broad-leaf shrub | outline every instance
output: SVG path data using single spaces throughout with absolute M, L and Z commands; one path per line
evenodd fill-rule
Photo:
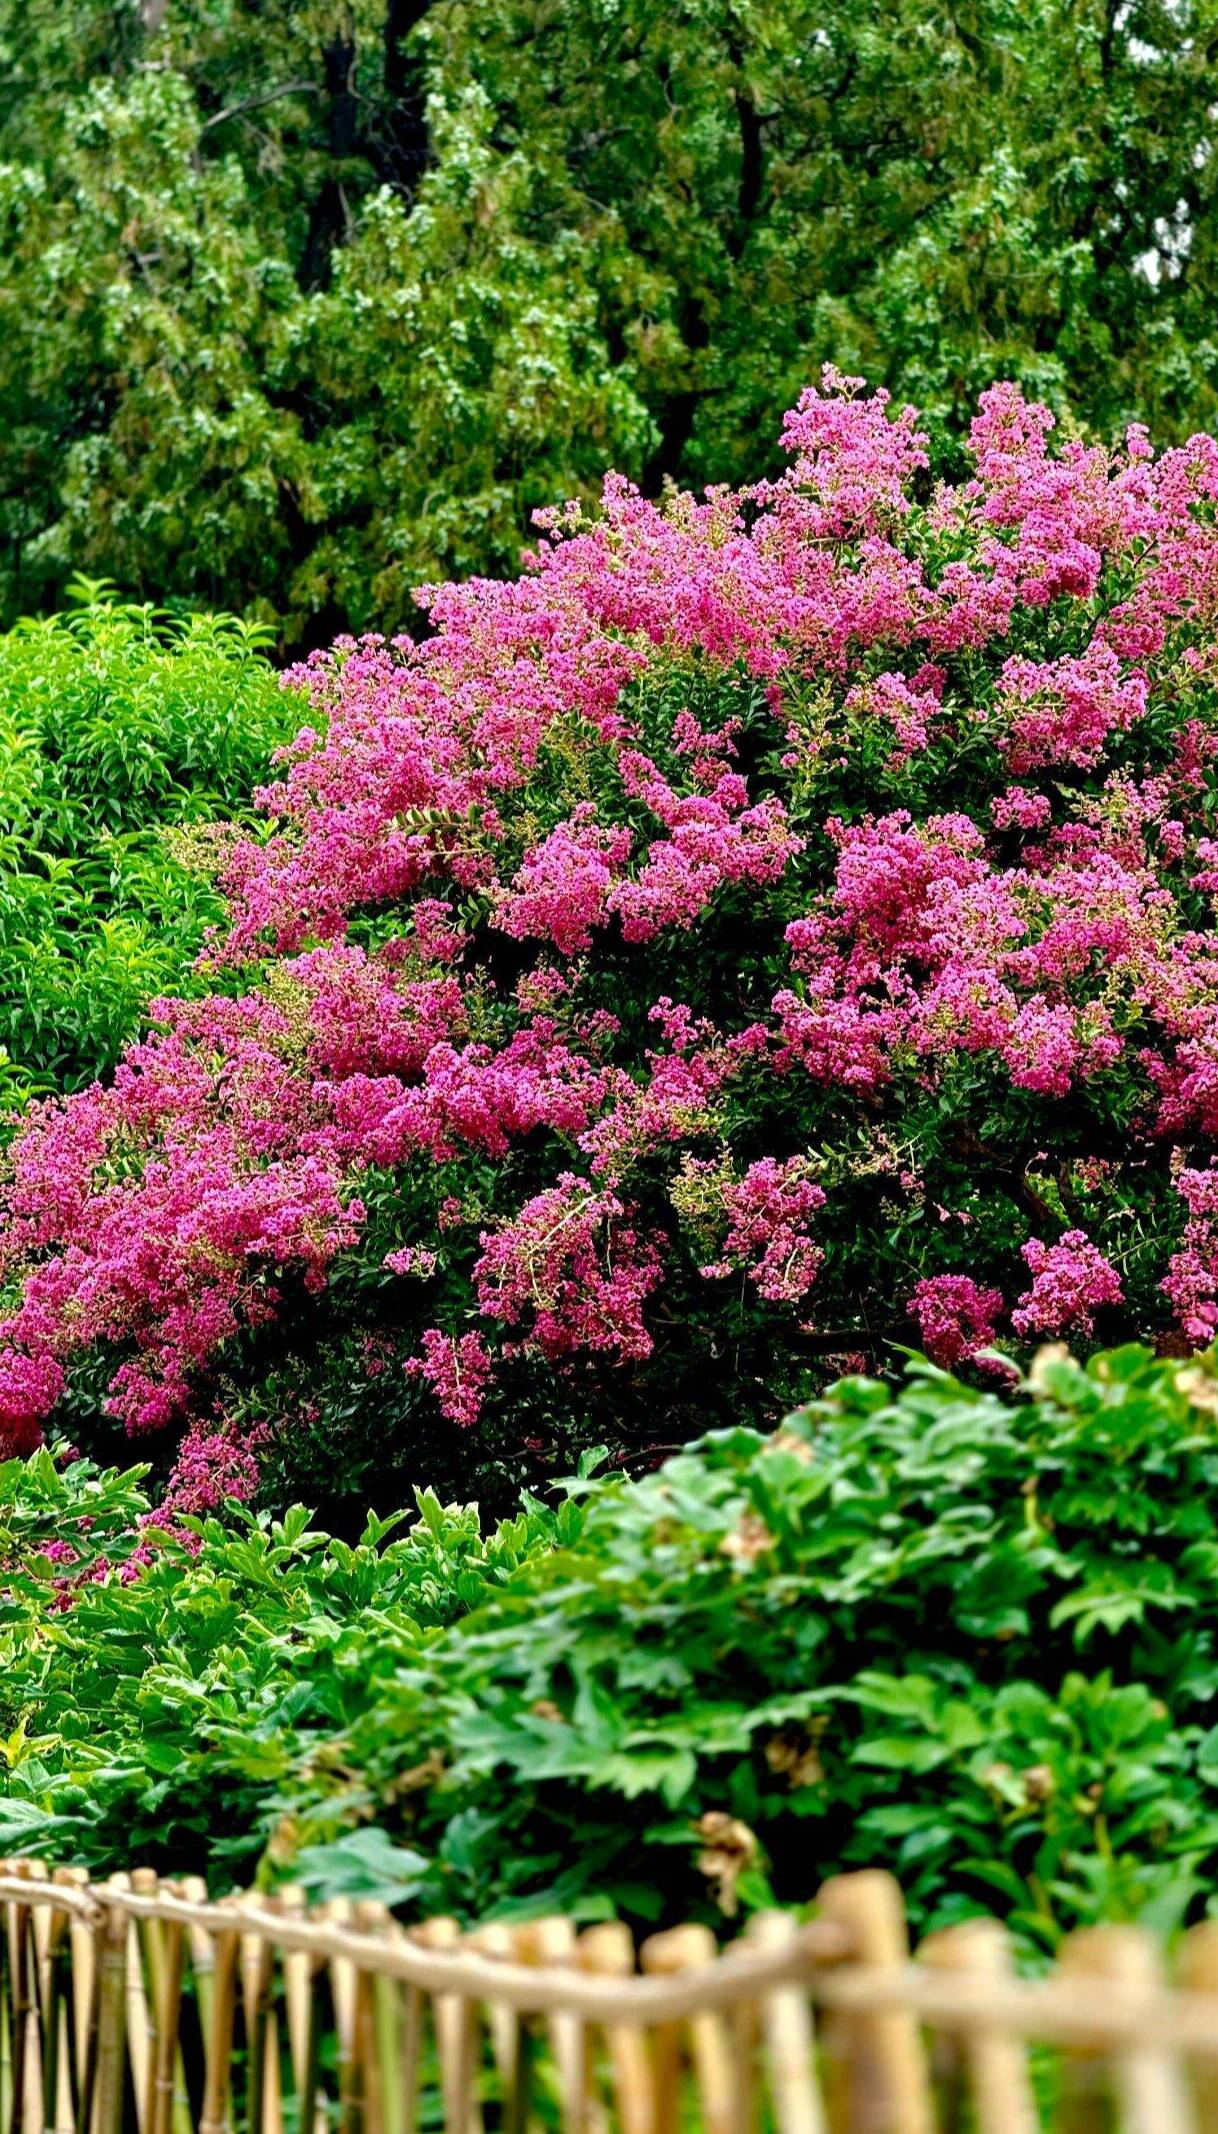
M 1045 1351 L 1014 1402 L 919 1365 L 896 1396 L 872 1381 L 845 1380 L 767 1439 L 743 1428 L 712 1435 L 639 1482 L 604 1474 L 574 1483 L 556 1515 L 532 1500 L 483 1541 L 476 1514 L 420 1498 L 421 1517 L 404 1535 L 374 1518 L 355 1548 L 325 1539 L 302 1512 L 191 1524 L 184 1545 L 146 1528 L 121 1539 L 138 1501 L 129 1480 L 36 1457 L 0 1470 L 0 1752 L 8 1757 L 0 1841 L 112 1867 L 140 1857 L 225 1878 L 301 1869 L 320 1886 L 387 1886 L 402 1904 L 475 1916 L 508 1904 L 620 1910 L 635 1920 L 734 1915 L 773 1894 L 798 1902 L 843 1864 L 888 1863 L 902 1876 L 920 1924 L 993 1907 L 1042 1947 L 1080 1920 L 1149 1914 L 1168 1924 L 1197 1902 L 1218 1868 L 1218 1362 L 1166 1363 L 1129 1348 L 1080 1364 Z
M 160 1004 L 158 1032 L 129 1051 L 112 1084 L 34 1114 L 15 1152 L 0 1241 L 12 1286 L 0 1380 L 0 1414 L 10 1445 L 28 1445 L 57 1408 L 86 1444 L 101 1404 L 133 1433 L 187 1434 L 172 1504 L 207 1502 L 206 1464 L 237 1439 L 322 1440 L 356 1363 L 370 1398 L 346 1434 L 393 1460 L 392 1416 L 404 1407 L 455 1434 L 482 1422 L 509 1465 L 571 1428 L 671 1445 L 712 1420 L 780 1413 L 825 1361 L 915 1339 L 945 1364 L 1059 1335 L 1086 1344 L 1123 1327 L 1200 1344 L 1218 1325 L 1218 958 L 1214 935 L 1218 443 L 1202 436 L 1157 458 L 1140 428 L 1113 451 L 1053 438 L 1052 416 L 1005 385 L 986 393 L 971 433 L 972 473 L 958 487 L 930 489 L 916 415 L 829 373 L 787 418 L 782 480 L 654 505 L 610 478 L 599 519 L 557 510 L 522 581 L 433 589 L 427 641 L 341 643 L 300 671 L 317 709 L 267 796 L 269 835 L 236 837 L 226 856 L 233 925 L 217 956 L 244 993 Z
M 166 827 L 197 824 L 242 808 L 291 716 L 261 649 L 264 633 L 229 616 L 200 616 L 178 621 L 117 601 L 104 587 L 83 585 L 77 609 L 47 620 L 23 622 L 0 638 L 0 1043 L 9 1057 L 13 1085 L 76 1087 L 111 1066 L 154 992 L 182 982 L 209 926 L 222 914 L 213 886 L 164 840 Z

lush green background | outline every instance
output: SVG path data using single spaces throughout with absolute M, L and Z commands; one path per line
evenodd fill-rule
M 77 607 L 61 616 L 22 622 L 0 638 L 0 1040 L 5 1098 L 33 1089 L 78 1087 L 111 1066 L 153 994 L 191 986 L 190 962 L 223 909 L 206 875 L 207 848 L 196 828 L 214 819 L 248 816 L 253 787 L 268 765 L 270 752 L 294 727 L 297 712 L 262 652 L 265 630 L 225 615 L 176 620 L 147 606 L 122 605 L 100 587 L 81 586 Z
M 648 482 L 734 478 L 826 358 L 907 392 L 949 437 L 993 376 L 1011 375 L 1109 434 L 1128 416 L 1147 416 L 1162 440 L 1215 422 L 1218 376 L 1212 107 L 1218 99 L 1218 0 L 965 0 L 497 0 L 80 0 L 0 0 L 0 610 L 55 604 L 72 570 L 104 574 L 157 600 L 173 595 L 275 618 L 290 641 L 403 619 L 418 578 L 514 564 L 531 507 L 594 484 L 608 461 Z
M 198 1526 L 198 1554 L 166 1539 L 130 1584 L 139 1478 L 37 1458 L 0 1469 L 0 1844 L 112 1865 L 137 1858 L 239 1878 L 291 1870 L 322 1889 L 374 1889 L 414 1909 L 472 1914 L 507 1908 L 725 1918 L 776 1896 L 801 1902 L 842 1863 L 890 1864 L 901 1874 L 920 1925 L 993 1907 L 1042 1950 L 1080 1920 L 1134 1915 L 1168 1926 L 1198 1906 L 1218 1860 L 1218 1359 L 1165 1363 L 1130 1348 L 1079 1365 L 1044 1351 L 1019 1399 L 1005 1402 L 919 1365 L 899 1393 L 860 1379 L 843 1381 L 769 1440 L 745 1429 L 714 1434 L 635 1484 L 613 1475 L 578 1480 L 555 1511 L 534 1501 L 484 1539 L 474 1510 L 446 1510 L 429 1494 L 405 1535 L 373 1517 L 358 1547 L 326 1539 L 301 1512 Z

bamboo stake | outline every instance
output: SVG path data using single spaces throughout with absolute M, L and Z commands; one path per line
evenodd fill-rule
M 360 1966 L 357 1973 L 354 2015 L 354 2058 L 358 2074 L 363 2123 L 366 2134 L 385 2134 L 386 2100 L 382 2061 L 378 2049 L 377 2006 L 372 1965 Z M 389 1922 L 388 1908 L 380 1901 L 362 1900 L 355 1907 L 356 1929 L 375 1943 L 385 1941 Z
M 30 1936 L 35 1959 L 34 1979 L 34 1996 L 41 2013 L 45 2008 L 49 1990 L 49 1958 L 51 1926 L 54 1915 L 46 1906 L 35 1904 L 30 1907 Z M 46 1885 L 50 1880 L 50 1871 L 46 1862 L 39 1860 L 31 1860 L 26 1863 L 25 1874 L 30 1883 Z
M 584 2134 L 588 2119 L 588 2070 L 584 2026 L 577 2014 L 554 2011 L 547 2019 L 550 2047 L 558 2080 L 563 2134 Z M 529 1921 L 517 1930 L 516 1946 L 523 1960 L 540 1968 L 564 1970 L 576 1962 L 576 1934 L 571 1920 L 556 1916 Z
M 720 2014 L 712 2011 L 690 2017 L 688 2028 L 695 2085 L 706 2134 L 739 2134 L 740 2124 L 734 2067 Z M 666 1975 L 713 1966 L 717 1953 L 713 1935 L 706 1926 L 684 1925 L 650 1937 L 642 1949 L 643 1968 L 654 1974 Z
M 147 2034 L 146 2092 L 144 2126 L 147 2134 L 155 2134 L 157 2068 L 160 2060 L 160 2032 L 164 1986 L 164 1942 L 165 1924 L 157 1909 L 145 1918 L 132 1918 L 128 1948 L 129 1982 L 133 1973 L 142 1986 Z M 129 1884 L 135 1894 L 155 1901 L 159 1895 L 159 1877 L 153 1869 L 137 1868 L 130 1873 Z
M 1135 2029 L 1127 2047 L 1115 2050 L 1112 2086 L 1119 2101 L 1123 2134 L 1193 2134 L 1194 2122 L 1179 2063 L 1152 2040 L 1148 2042 Z M 1101 1926 L 1072 1935 L 1062 1953 L 1061 1974 L 1083 1973 L 1152 1996 L 1160 1984 L 1158 1956 L 1152 1937 L 1144 1930 L 1129 1926 Z M 1072 2133 L 1076 2122 L 1068 2115 L 1076 2102 L 1087 2102 L 1095 2114 L 1095 2088 L 1082 2085 L 1082 2098 L 1067 2098 L 1066 2124 Z M 1079 2126 L 1093 2124 L 1092 2116 L 1076 2115 Z
M 78 2119 L 80 2126 L 87 2125 L 85 2102 L 90 2042 L 95 2032 L 95 2007 L 97 1987 L 96 1943 L 93 1931 L 80 1911 L 74 1908 L 70 1914 L 68 1937 L 71 1973 L 72 2027 Z M 88 1895 L 89 1879 L 84 1869 L 57 1870 L 56 1881 L 79 1898 Z
M 75 2123 L 72 2094 L 69 2015 L 66 2004 L 60 2007 L 57 2018 L 58 2037 L 56 2059 L 56 2079 L 54 2091 L 54 2134 L 73 2134 Z
M 215 1935 L 211 1950 L 209 2018 L 205 2035 L 206 2068 L 199 2134 L 228 2134 L 237 1969 L 239 1957 L 239 1925 L 235 1917 L 231 1926 Z
M 408 2120 L 412 2115 L 412 2101 L 407 2091 L 403 2066 L 404 2045 L 401 1989 L 395 1980 L 378 1971 L 369 1978 L 372 2006 L 372 2049 L 376 2059 L 378 2101 L 383 2134 L 409 2134 Z M 399 1931 L 387 1912 L 381 1931 L 387 1942 Z
M 80 2062 L 77 2121 L 80 2134 L 89 2134 L 94 2125 L 100 2024 L 101 1988 L 101 1969 L 100 1960 L 104 1922 L 107 1915 L 102 1914 L 87 1935 L 88 1947 L 82 1954 L 80 1969 L 85 1973 L 85 1990 L 81 2016 L 83 2040 Z
M 24 2108 L 24 2134 L 43 2134 L 46 2117 L 44 2081 L 44 2040 L 43 2027 L 48 1994 L 44 1956 L 50 1924 L 50 1911 L 38 1905 L 24 1909 L 24 1926 L 22 1937 L 27 1999 L 25 2034 L 25 2066 L 23 2080 Z M 50 1876 L 45 1862 L 32 1860 L 24 1863 L 24 1878 L 31 1884 L 46 1884 Z
M 201 2032 L 205 2043 L 210 2034 L 213 2010 L 216 1947 L 211 1928 L 193 1921 L 187 1929 L 196 2002 Z M 181 1886 L 186 1901 L 195 1906 L 207 1903 L 207 1886 L 201 1877 L 189 1876 L 183 1879 Z
M 1034 2104 L 1025 2053 L 1020 2043 L 997 2029 L 970 2028 L 964 2036 L 948 2032 L 948 2037 L 963 2070 L 967 2070 L 975 2108 L 977 2134 L 1037 2134 L 1038 2120 Z M 996 1921 L 979 1917 L 929 1937 L 918 1950 L 919 1962 L 948 1975 L 964 1974 L 975 1979 L 1006 1979 L 1012 1971 L 1008 1938 Z
M 70 1990 L 70 1967 L 68 1947 L 70 1911 L 58 1908 L 47 1912 L 44 2003 L 42 2021 L 43 2049 L 43 2092 L 48 2129 L 67 2130 L 71 2123 L 71 2074 L 69 2062 L 67 2009 Z M 63 1870 L 56 1870 L 53 1881 L 58 1883 Z
M 304 1956 L 303 1970 L 293 1973 L 292 1988 L 297 2012 L 295 2018 L 289 2001 L 289 2049 L 293 2064 L 297 2101 L 297 2134 L 327 2134 L 328 2121 L 318 2095 L 319 2024 L 317 2004 L 321 1973 L 309 1952 L 292 1952 Z M 285 1960 L 285 1991 L 290 1983 Z
M 683 2122 L 682 2100 L 684 2063 L 683 2024 L 677 2020 L 655 2024 L 651 2034 L 653 2088 L 652 2093 L 652 2111 L 654 2134 L 678 2134 Z M 674 1950 L 669 1936 L 659 1933 L 644 1942 L 640 1951 L 640 1965 L 644 1972 L 668 1976 L 687 1967 Z
M 1188 1990 L 1215 1996 L 1215 2019 L 1218 2026 L 1218 1920 L 1210 1920 L 1196 1927 L 1183 1937 L 1177 1961 L 1177 1975 L 1181 1986 Z M 1218 2128 L 1218 2060 L 1193 2060 L 1189 2071 L 1196 2120 L 1201 2129 Z
M 282 1967 L 289 2050 L 297 2096 L 304 2089 L 310 2048 L 313 1957 L 304 1950 L 285 1950 L 282 1956 Z M 298 1886 L 288 1886 L 279 1893 L 284 1917 L 301 1917 L 306 1909 L 304 1893 Z M 309 2134 L 309 2127 L 302 2125 L 298 2134 Z
M 128 1933 L 128 1922 L 120 1910 L 105 1912 L 97 1930 L 98 1952 L 98 2009 L 93 2134 L 121 2134 L 125 2065 L 124 2027 Z
M 13 2076 L 12 2005 L 11 1987 L 12 1973 L 7 1917 L 0 1935 L 0 2130 L 7 2134 L 12 2127 Z M 6 1863 L 0 1863 L 1 1873 Z
M 126 1966 L 126 2024 L 138 2134 L 149 2134 L 149 2118 L 155 2056 L 155 2030 L 144 1982 L 142 1937 L 139 1923 L 133 1918 L 128 1923 Z M 109 1876 L 105 1887 L 120 1892 L 137 1891 L 142 1895 L 155 1896 L 159 1882 L 154 1871 L 138 1868 L 133 1874 L 120 1873 Z M 144 1936 L 153 1929 L 155 1922 L 144 1922 Z
M 778 2134 L 825 2134 L 825 2115 L 816 2073 L 814 2027 L 809 1993 L 803 1988 L 791 1986 L 771 1988 L 759 2005 Z M 797 1935 L 796 1923 L 786 1914 L 774 1911 L 757 1914 L 748 1924 L 748 1937 L 761 1946 L 775 1948 L 791 1944 Z
M 355 2092 L 354 2031 L 356 1965 L 336 1944 L 326 1960 L 337 2045 L 338 2108 L 341 2134 L 357 2134 L 358 2108 Z M 340 1932 L 335 1942 L 340 1944 L 344 1930 L 351 1929 L 352 1905 L 350 1899 L 339 1897 L 317 1907 L 314 1916 L 319 1923 L 334 1925 Z
M 29 1951 L 27 1933 L 29 1914 L 21 1892 L 6 1908 L 6 1935 L 9 1957 L 8 1967 L 11 2032 L 11 2095 L 9 2111 L 9 2124 L 13 2134 L 27 2134 L 29 2056 L 28 2037 L 31 2015 L 31 1985 Z M 8 1863 L 8 1873 L 24 1882 L 29 1863 L 22 1858 Z
M 474 2092 L 473 2067 L 475 2044 L 474 2006 L 466 1996 L 439 1992 L 432 1997 L 433 2017 L 440 2068 L 446 2134 L 481 2134 L 481 2115 Z M 453 1950 L 462 1940 L 458 1922 L 449 1918 L 434 1918 L 413 1929 L 410 1937 L 427 1949 Z
M 915 2017 L 898 2007 L 885 2012 L 839 2014 L 825 2033 L 832 2064 L 830 2122 L 835 2134 L 933 2134 L 931 2095 L 924 2052 Z M 897 1883 L 882 1871 L 867 1871 L 836 1878 L 823 1886 L 818 1901 L 828 1917 L 848 1931 L 859 1962 L 879 1970 L 898 1972 L 908 1961 L 908 1941 L 903 1902 Z
M 239 1941 L 239 1964 L 246 2047 L 246 2124 L 249 2134 L 263 2134 L 267 2089 L 267 2047 L 268 2007 L 273 1957 L 272 1944 L 262 1936 L 243 1932 Z M 275 1898 L 263 1900 L 275 1910 Z
M 523 2126 L 525 2105 L 522 2087 L 522 2023 L 517 2012 L 490 1997 L 485 2004 L 485 2015 L 496 2069 L 502 2089 L 505 2134 L 515 2134 Z M 500 1960 L 511 1961 L 514 1949 L 514 1935 L 505 1924 L 492 1922 L 466 1935 L 466 1946 Z
M 653 2134 L 653 2104 L 652 2077 L 645 2040 L 638 2030 L 610 2024 L 602 2027 L 609 2059 L 612 2096 L 622 2134 Z M 633 1943 L 628 1929 L 622 1922 L 608 1921 L 585 1930 L 577 1943 L 577 1959 L 583 1969 L 597 1976 L 623 1978 L 632 1976 L 635 1968 Z
M 424 2016 L 424 1997 L 420 1987 L 408 1983 L 403 1990 L 404 2016 L 402 2033 L 401 2084 L 403 2119 L 403 2134 L 415 2134 L 418 2116 Z M 395 1938 L 406 1939 L 400 1929 L 395 1929 Z
M 156 2038 L 149 2134 L 172 2134 L 177 2098 L 185 2099 L 185 2084 L 180 2041 L 181 2008 L 185 1955 L 185 1931 L 179 1922 L 165 1921 L 159 1942 L 154 1985 Z

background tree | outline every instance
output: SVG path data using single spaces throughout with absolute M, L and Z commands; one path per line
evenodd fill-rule
M 513 565 L 533 505 L 592 485 L 606 460 L 647 483 L 725 479 L 826 358 L 917 399 L 944 453 L 983 384 L 1005 373 L 1106 433 L 1135 416 L 1170 438 L 1213 422 L 1216 398 L 1213 108 L 1218 100 L 1217 0 L 968 0 L 684 0 L 149 0 L 83 0 L 67 20 L 53 0 L 0 0 L 0 564 L 8 609 L 53 603 L 74 568 L 107 574 L 148 594 L 249 609 L 275 620 L 289 643 L 410 618 L 418 578 Z

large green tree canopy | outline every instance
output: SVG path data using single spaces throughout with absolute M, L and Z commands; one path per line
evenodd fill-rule
M 982 384 L 1006 374 L 1105 431 L 1140 415 L 1168 438 L 1216 419 L 1213 110 L 1218 101 L 1218 0 L 466 0 L 15 0 L 0 0 L 0 604 L 12 611 L 53 602 L 73 569 L 104 573 L 147 594 L 254 609 L 295 641 L 409 617 L 418 579 L 513 564 L 533 505 L 589 486 L 608 460 L 643 482 L 716 480 L 746 461 L 824 358 L 916 398 L 946 449 Z

